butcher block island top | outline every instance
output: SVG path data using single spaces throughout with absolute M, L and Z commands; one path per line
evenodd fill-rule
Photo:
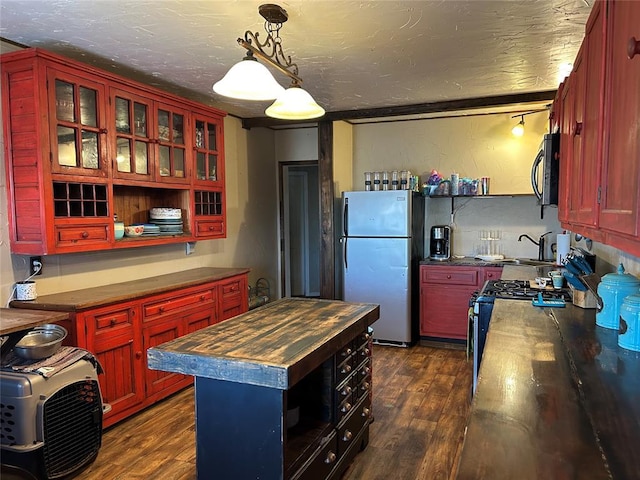
M 200 268 L 184 271 L 95 287 L 53 294 L 39 296 L 35 301 L 11 301 L 11 307 L 18 308 L 74 312 L 119 302 L 124 302 L 134 298 L 158 294 L 174 290 L 198 285 L 207 282 L 220 280 L 249 272 L 249 268 Z
M 379 318 L 379 305 L 314 299 L 284 298 L 220 323 L 165 343 L 147 351 L 149 368 L 207 378 L 287 390 L 324 361 L 338 349 Z

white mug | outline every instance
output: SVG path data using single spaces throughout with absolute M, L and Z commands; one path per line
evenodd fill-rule
M 36 285 L 35 281 L 21 281 L 16 283 L 16 300 L 34 300 L 37 298 Z

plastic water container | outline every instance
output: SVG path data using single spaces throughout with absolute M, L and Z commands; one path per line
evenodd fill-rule
M 623 302 L 620 309 L 620 332 L 618 338 L 618 345 L 623 348 L 634 351 L 640 352 L 640 294 L 634 294 L 624 298 Z

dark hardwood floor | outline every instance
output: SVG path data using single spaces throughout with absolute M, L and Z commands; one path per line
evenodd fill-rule
M 461 448 L 469 407 L 471 367 L 463 351 L 417 346 L 407 349 L 374 345 L 374 399 L 373 408 L 375 420 L 371 426 L 369 446 L 359 454 L 344 475 L 342 480 L 409 479 L 453 479 Z M 192 388 L 188 388 L 104 432 L 102 446 L 95 462 L 77 476 L 84 480 L 130 480 L 134 479 L 195 480 L 195 438 Z M 211 480 L 224 480 L 211 476 Z

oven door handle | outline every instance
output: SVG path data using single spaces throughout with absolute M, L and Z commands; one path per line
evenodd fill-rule
M 466 357 L 468 362 L 472 354 L 473 338 L 474 313 L 474 307 L 470 306 L 468 310 L 468 331 L 466 345 Z

